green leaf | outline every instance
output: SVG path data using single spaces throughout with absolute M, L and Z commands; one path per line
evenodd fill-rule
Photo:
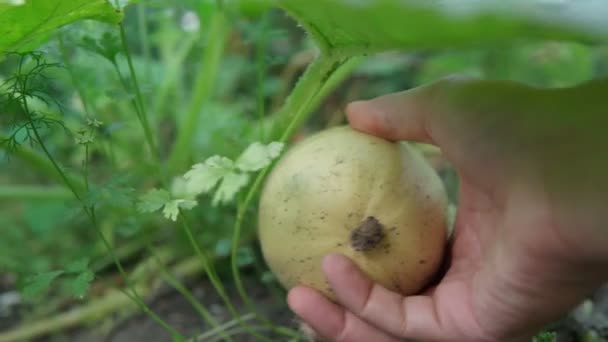
M 158 189 L 154 188 L 156 189 L 152 189 L 145 194 L 140 197 L 140 200 L 137 205 L 137 209 L 141 212 L 154 212 L 160 209 L 167 203 L 171 201 L 171 195 L 167 190 L 163 189 Z
M 163 215 L 169 220 L 176 221 L 177 217 L 181 208 L 187 210 L 194 208 L 198 204 L 196 200 L 192 199 L 175 199 L 165 204 L 163 211 Z
M 237 250 L 237 256 L 236 254 L 237 262 L 238 266 L 241 267 L 247 266 L 252 264 L 255 260 L 254 253 L 251 248 L 245 247 L 244 247 Z
M 222 181 L 220 185 L 216 191 L 213 198 L 212 204 L 215 206 L 219 204 L 226 204 L 232 201 L 240 189 L 244 187 L 249 181 L 249 176 L 246 174 L 231 172 L 223 177 Z
M 265 284 L 271 284 L 276 282 L 277 280 L 277 279 L 273 272 L 269 271 L 265 271 L 262 275 L 261 277 L 261 281 Z
M 172 198 L 188 198 L 195 197 L 197 193 L 192 190 L 189 186 L 188 180 L 183 177 L 175 177 L 171 184 L 170 193 Z
M 418 49 L 494 45 L 509 41 L 532 40 L 573 40 L 586 43 L 608 43 L 608 2 L 603 1 L 491 0 L 463 0 L 439 1 L 417 0 L 279 0 L 278 4 L 299 21 L 312 36 L 325 53 L 338 51 L 344 56 L 349 56 L 396 49 Z
M 228 158 L 220 156 L 212 156 L 203 163 L 199 163 L 194 165 L 191 170 L 186 173 L 184 177 L 187 181 L 187 185 L 189 189 L 189 192 L 197 194 L 209 192 L 220 180 L 224 176 L 231 172 L 234 167 L 234 163 Z
M 85 271 L 88 270 L 89 262 L 90 262 L 88 257 L 84 257 L 84 258 L 79 259 L 67 265 L 65 271 L 69 273 L 80 273 Z
M 90 284 L 95 278 L 93 271 L 87 270 L 78 275 L 71 281 L 70 286 L 71 291 L 73 296 L 79 299 L 81 299 L 87 294 Z
M 195 198 L 196 194 L 190 193 L 188 187 L 187 181 L 181 177 L 177 177 L 173 182 L 171 186 L 171 192 L 163 189 L 153 189 L 141 197 L 137 207 L 140 212 L 153 212 L 162 208 L 162 213 L 164 217 L 173 221 L 176 221 L 180 209 L 189 210 L 195 207 L 198 203 Z
M 54 271 L 42 273 L 35 276 L 30 279 L 22 290 L 22 294 L 25 298 L 29 298 L 31 299 L 36 297 L 49 288 L 52 282 L 58 277 L 65 272 L 61 270 L 57 270 L 59 271 Z
M 219 257 L 225 257 L 230 255 L 231 247 L 231 241 L 227 239 L 221 239 L 216 243 L 215 248 L 215 255 Z
M 248 146 L 248 147 L 239 157 L 235 162 L 235 166 L 242 171 L 251 172 L 261 170 L 270 164 L 274 158 L 279 156 L 285 144 L 278 142 L 273 142 L 267 145 L 262 144 L 258 142 L 255 142 Z
M 114 24 L 120 22 L 122 18 L 122 12 L 117 10 L 106 0 L 28 0 L 22 5 L 16 6 L 0 2 L 0 21 L 3 25 L 0 29 L 0 53 L 12 51 L 24 51 L 34 48 L 43 41 L 57 28 L 84 19 L 92 19 Z
M 120 42 L 120 38 L 115 34 L 109 32 L 105 32 L 97 41 L 92 37 L 88 36 L 84 36 L 81 41 L 79 45 L 85 49 L 92 52 L 97 54 L 105 58 L 112 63 L 116 63 L 116 57 L 122 50 Z M 115 92 L 121 95 L 125 91 Z M 111 93 L 110 89 L 107 93 Z M 117 95 L 116 93 L 111 95 Z
M 95 206 L 100 207 L 104 206 L 112 208 L 128 208 L 132 206 L 135 199 L 134 193 L 135 189 L 131 187 L 126 183 L 122 181 L 111 181 L 102 185 L 92 185 L 90 190 L 85 198 L 85 203 L 89 206 Z

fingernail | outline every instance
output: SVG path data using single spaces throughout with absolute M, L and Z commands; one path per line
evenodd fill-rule
M 350 114 L 359 110 L 360 110 L 360 107 L 365 105 L 368 102 L 363 100 L 362 100 L 359 100 L 355 101 L 348 103 L 345 109 L 346 114 Z

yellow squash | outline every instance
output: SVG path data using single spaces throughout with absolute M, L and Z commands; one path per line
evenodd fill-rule
M 436 272 L 442 260 L 447 238 L 447 196 L 440 178 L 420 154 L 408 144 L 392 142 L 356 131 L 345 125 L 320 132 L 296 144 L 277 164 L 267 180 L 262 193 L 259 211 L 259 237 L 264 256 L 271 270 L 287 289 L 299 284 L 308 285 L 321 291 L 331 299 L 335 298 L 321 270 L 321 259 L 329 253 L 337 252 L 348 256 L 370 277 L 387 288 L 405 295 L 414 294 L 425 286 Z

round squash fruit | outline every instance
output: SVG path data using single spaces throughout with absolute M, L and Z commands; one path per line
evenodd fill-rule
M 448 232 L 447 207 L 448 202 L 444 186 L 437 174 L 416 149 L 404 142 L 392 142 L 357 131 L 347 126 L 338 126 L 313 135 L 299 142 L 281 158 L 267 179 L 262 192 L 259 210 L 259 238 L 264 257 L 271 270 L 283 286 L 289 289 L 300 284 L 315 288 L 334 301 L 335 297 L 321 269 L 321 260 L 329 253 L 340 253 L 354 261 L 364 274 L 390 290 L 406 295 L 415 294 L 427 285 L 438 269 L 443 258 Z

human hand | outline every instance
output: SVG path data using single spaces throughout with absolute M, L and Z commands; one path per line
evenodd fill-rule
M 314 290 L 301 286 L 291 290 L 288 296 L 289 307 L 322 336 L 333 341 L 389 341 L 410 340 L 433 341 L 527 341 L 544 325 L 561 316 L 608 279 L 608 235 L 602 217 L 608 198 L 607 163 L 598 151 L 607 151 L 608 139 L 599 127 L 608 127 L 606 88 L 606 83 L 592 82 L 572 89 L 540 90 L 509 82 L 472 81 L 451 79 L 408 91 L 348 105 L 347 114 L 351 125 L 356 129 L 391 140 L 412 140 L 436 144 L 457 170 L 460 178 L 459 206 L 448 257 L 447 271 L 441 280 L 422 294 L 404 297 L 373 283 L 351 262 L 343 256 L 331 255 L 323 261 L 323 269 L 340 303 L 333 303 Z

